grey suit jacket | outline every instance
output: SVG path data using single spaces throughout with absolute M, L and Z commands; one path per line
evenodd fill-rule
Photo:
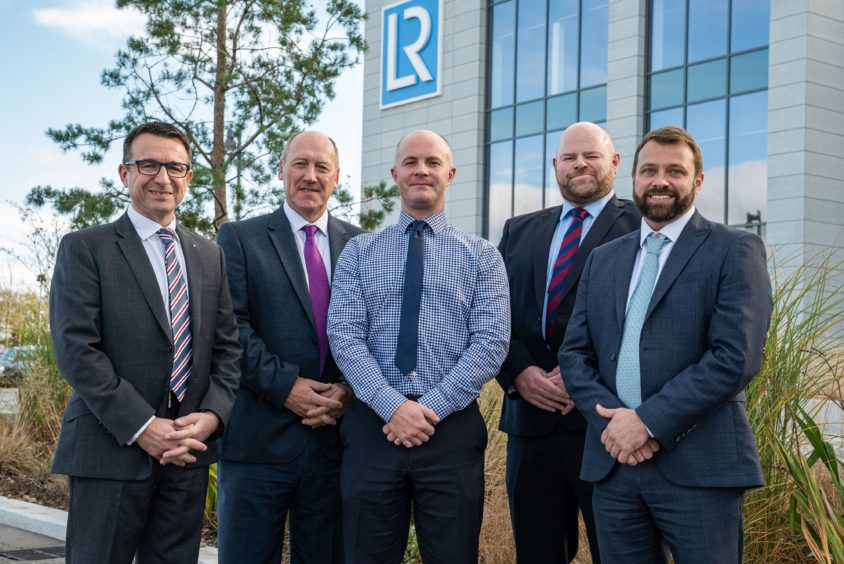
M 710 222 L 696 212 L 679 236 L 656 283 L 642 331 L 640 345 L 642 403 L 635 411 L 662 446 L 653 459 L 667 479 L 682 486 L 715 487 L 754 487 L 764 483 L 753 436 L 745 411 L 744 388 L 758 372 L 772 309 L 772 291 L 766 265 L 764 244 L 757 236 Z M 596 403 L 608 408 L 623 407 L 616 393 L 616 370 L 631 276 L 640 238 L 639 230 L 594 250 L 585 266 L 576 303 L 558 360 L 569 391 L 588 423 L 581 478 L 594 483 L 604 478 L 616 464 L 599 440 L 607 421 L 595 413 Z
M 164 415 L 173 355 L 171 330 L 157 281 L 142 242 L 126 213 L 115 222 L 73 232 L 63 237 L 57 256 L 50 297 L 50 322 L 55 354 L 60 371 L 74 389 L 65 412 L 53 462 L 52 472 L 80 477 L 137 480 L 149 477 L 155 460 L 136 444 L 126 444 L 152 415 Z M 240 352 L 222 253 L 214 243 L 177 226 L 186 265 L 190 297 L 193 364 L 186 394 L 179 408 L 179 416 L 201 410 L 214 411 L 224 424 L 231 412 L 239 375 L 238 362 Z M 215 461 L 216 451 L 213 442 L 205 453 L 197 453 L 197 465 L 207 465 Z
M 221 443 L 220 458 L 239 462 L 268 463 L 288 462 L 298 456 L 311 436 L 315 434 L 327 455 L 339 459 L 342 451 L 336 426 L 325 426 L 314 430 L 303 425 L 299 416 L 283 407 L 297 376 L 325 382 L 338 382 L 342 377 L 330 354 L 322 374 L 319 370 L 318 347 L 309 292 L 305 272 L 290 225 L 283 208 L 270 214 L 224 225 L 217 239 L 225 253 L 234 307 L 240 330 L 240 339 L 243 349 L 241 386 L 238 391 L 234 411 Z M 332 271 L 343 248 L 350 238 L 363 232 L 360 228 L 329 216 L 328 229 Z

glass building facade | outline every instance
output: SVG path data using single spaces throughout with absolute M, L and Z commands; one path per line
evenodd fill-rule
M 671 124 L 686 127 L 697 139 L 704 153 L 705 184 L 695 203 L 706 217 L 733 225 L 759 225 L 767 218 L 768 58 L 770 0 L 650 0 L 647 14 L 648 42 L 643 134 L 653 128 Z M 489 2 L 488 17 L 486 123 L 485 145 L 486 207 L 485 236 L 496 242 L 507 218 L 561 203 L 551 164 L 560 132 L 571 123 L 583 120 L 605 125 L 607 118 L 608 0 L 508 0 Z

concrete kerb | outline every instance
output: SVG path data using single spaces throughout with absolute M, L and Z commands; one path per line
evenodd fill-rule
M 0 496 L 0 524 L 43 535 L 64 542 L 66 535 L 67 512 L 60 510 L 46 507 L 36 504 Z M 217 564 L 217 549 L 212 547 L 202 547 L 200 551 L 198 564 Z

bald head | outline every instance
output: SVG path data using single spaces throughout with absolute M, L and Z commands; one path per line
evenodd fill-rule
M 309 223 L 315 222 L 326 212 L 328 202 L 339 181 L 338 155 L 334 142 L 324 134 L 314 131 L 306 131 L 293 135 L 287 142 L 280 163 L 279 177 L 283 181 L 286 204 Z
M 578 122 L 568 127 L 561 135 L 553 162 L 556 178 L 563 198 L 575 206 L 582 206 L 602 198 L 608 194 L 613 188 L 620 159 L 620 155 L 616 152 L 611 138 L 606 130 L 590 122 Z
M 390 173 L 399 189 L 401 200 L 402 210 L 418 219 L 424 219 L 433 214 L 444 210 L 445 190 L 457 172 L 453 165 L 451 148 L 447 140 L 440 134 L 426 130 L 418 130 L 407 134 L 399 142 L 396 148 L 395 161 Z

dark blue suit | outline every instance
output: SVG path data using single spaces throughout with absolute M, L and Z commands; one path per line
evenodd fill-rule
M 578 551 L 578 507 L 583 511 L 593 562 L 599 562 L 591 505 L 592 485 L 579 479 L 586 423 L 577 409 L 565 415 L 541 410 L 520 397 L 514 386 L 515 379 L 525 368 L 535 365 L 549 372 L 557 365 L 557 355 L 575 302 L 580 276 L 591 250 L 638 228 L 642 217 L 633 202 L 612 197 L 604 206 L 580 244 L 569 275 L 566 280 L 551 339 L 547 341 L 542 332 L 542 321 L 550 247 L 561 213 L 559 206 L 512 218 L 506 222 L 499 248 L 505 262 L 510 288 L 512 334 L 508 355 L 497 378 L 505 392 L 499 429 L 508 434 L 506 478 L 511 517 L 519 563 L 557 564 L 573 560 Z
M 639 562 L 632 548 L 640 540 L 613 525 L 633 513 L 605 503 L 598 490 L 605 488 L 653 489 L 653 502 L 642 492 L 647 508 L 638 519 L 660 530 L 680 562 L 738 562 L 741 551 L 741 493 L 746 489 L 764 484 L 751 429 L 746 416 L 743 390 L 759 369 L 772 307 L 771 287 L 766 265 L 764 244 L 757 236 L 707 221 L 696 211 L 676 242 L 656 283 L 641 334 L 640 355 L 642 404 L 635 411 L 662 447 L 652 460 L 634 467 L 619 465 L 607 452 L 599 439 L 608 422 L 594 411 L 597 403 L 609 408 L 623 407 L 616 393 L 616 370 L 631 276 L 640 242 L 638 231 L 594 250 L 584 269 L 576 305 L 558 358 L 568 389 L 588 424 L 582 472 L 583 479 L 596 483 L 594 500 L 601 551 L 605 561 Z M 700 540 L 707 547 L 696 557 L 689 555 L 693 548 L 682 537 L 682 531 L 712 530 L 737 517 L 739 529 L 734 536 Z M 700 493 L 724 492 L 739 515 L 725 515 L 696 497 Z M 661 495 L 687 501 L 688 513 L 670 513 L 655 500 Z M 610 544 L 624 557 L 608 557 L 603 549 Z
M 292 231 L 283 207 L 270 214 L 222 226 L 217 240 L 225 253 L 234 310 L 238 320 L 243 355 L 241 383 L 230 422 L 220 444 L 220 493 L 219 526 L 221 563 L 280 561 L 285 517 L 291 510 L 291 562 L 341 562 L 341 526 L 339 474 L 342 451 L 337 427 L 327 426 L 314 429 L 303 425 L 300 417 L 283 407 L 297 376 L 324 382 L 339 382 L 341 375 L 330 353 L 324 369 L 320 374 L 317 339 L 306 275 Z M 328 231 L 332 270 L 346 242 L 362 229 L 329 216 Z

